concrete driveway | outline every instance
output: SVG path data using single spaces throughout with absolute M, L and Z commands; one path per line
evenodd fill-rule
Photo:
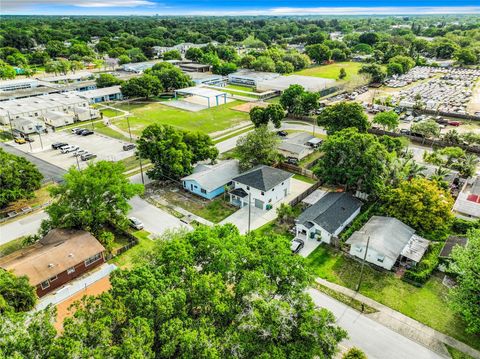
M 276 209 L 283 203 L 287 203 L 310 187 L 311 184 L 292 178 L 290 188 L 290 194 L 282 200 L 275 204 L 274 204 L 272 209 L 267 211 L 259 209 L 251 205 L 250 228 L 252 230 L 256 229 L 273 220 L 277 217 Z M 241 234 L 248 232 L 248 206 L 247 206 L 240 209 L 219 223 L 221 224 L 231 223 L 237 226 Z

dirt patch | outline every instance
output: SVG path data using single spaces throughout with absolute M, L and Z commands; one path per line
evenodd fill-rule
M 241 112 L 249 113 L 252 108 L 256 107 L 260 107 L 264 108 L 268 106 L 269 104 L 270 103 L 262 102 L 247 102 L 231 108 L 233 110 L 235 110 Z
M 70 297 L 66 300 L 58 304 L 57 305 L 57 315 L 56 322 L 53 324 L 59 333 L 63 330 L 63 322 L 65 318 L 73 315 L 73 312 L 69 308 L 74 302 L 80 300 L 83 296 L 88 295 L 98 295 L 110 289 L 111 285 L 108 276 L 101 279 L 89 286 L 83 290 L 78 292 L 74 295 Z

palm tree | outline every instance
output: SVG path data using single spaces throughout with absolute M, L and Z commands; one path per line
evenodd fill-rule
M 429 179 L 439 182 L 444 180 L 444 179 L 450 172 L 449 170 L 440 166 L 435 170 L 434 174 L 431 175 Z

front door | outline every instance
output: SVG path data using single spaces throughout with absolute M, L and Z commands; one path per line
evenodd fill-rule
M 261 209 L 265 208 L 264 207 L 264 202 L 258 199 L 255 199 L 255 207 Z

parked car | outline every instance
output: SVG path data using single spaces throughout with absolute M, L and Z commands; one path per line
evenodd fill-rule
M 83 128 L 76 128 L 71 130 L 72 134 L 79 134 L 80 132 L 86 130 Z
M 134 149 L 136 147 L 135 144 L 125 144 L 124 146 L 123 144 L 123 149 L 124 151 L 128 151 Z
M 131 227 L 135 229 L 140 230 L 144 228 L 144 224 L 138 219 L 134 217 L 130 217 L 129 219 L 129 223 Z
M 449 124 L 449 121 L 446 119 L 439 117 L 438 116 L 435 120 L 436 123 L 441 124 Z
M 79 146 L 73 145 L 69 146 L 63 147 L 62 146 L 61 151 L 63 154 L 69 153 L 75 151 L 79 149 Z
M 51 145 L 52 149 L 56 150 L 61 148 L 62 147 L 67 146 L 68 144 L 64 142 L 56 142 L 58 143 L 54 143 Z
M 97 157 L 97 155 L 91 153 L 88 153 L 81 155 L 81 159 L 84 161 L 86 161 Z
M 292 252 L 294 253 L 298 253 L 304 246 L 304 244 L 305 244 L 303 240 L 296 238 L 291 242 L 291 247 L 290 247 Z
M 29 137 L 30 136 L 26 136 L 25 138 L 24 136 L 25 141 L 30 142 L 34 142 L 34 139 Z
M 25 144 L 26 142 L 26 140 L 24 138 L 20 137 L 16 137 L 14 140 L 15 143 L 20 144 Z
M 93 134 L 95 133 L 91 130 L 84 130 L 80 132 L 79 135 L 84 136 L 88 136 Z
M 406 135 L 410 135 L 410 131 L 407 129 L 400 129 L 400 133 Z
M 288 134 L 289 133 L 283 130 L 280 131 L 277 131 L 277 135 L 281 137 L 286 137 Z
M 73 153 L 73 156 L 77 157 L 88 153 L 88 151 L 81 149 L 78 150 Z
M 449 125 L 456 127 L 460 126 L 462 123 L 458 121 L 449 121 L 448 124 Z
M 287 157 L 285 162 L 289 164 L 296 165 L 299 163 L 298 159 L 293 157 Z

